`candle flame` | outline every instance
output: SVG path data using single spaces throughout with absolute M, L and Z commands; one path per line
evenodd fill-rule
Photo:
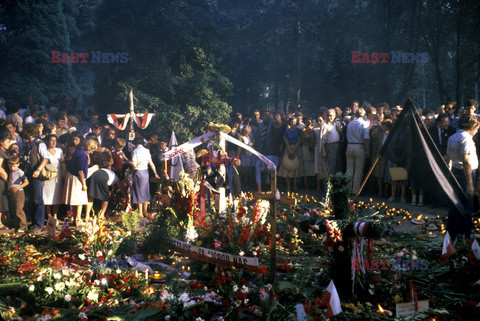
M 384 310 L 379 303 L 378 306 L 380 313 L 382 313 L 383 315 Z

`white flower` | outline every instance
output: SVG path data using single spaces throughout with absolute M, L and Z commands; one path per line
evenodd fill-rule
M 27 289 L 31 292 L 33 292 L 35 290 L 35 286 L 32 284 L 28 286 L 30 287 Z
M 374 295 L 374 291 L 370 289 L 368 291 L 370 295 Z
M 110 249 L 107 254 L 107 256 L 109 256 L 113 254 L 113 250 Z
M 236 292 L 238 289 L 237 285 L 234 285 L 233 287 L 233 291 Z
M 58 280 L 59 279 L 61 278 L 61 274 L 59 273 L 54 273 L 53 276 L 53 278 Z
M 187 241 L 193 242 L 197 240 L 198 236 L 198 235 L 197 231 L 196 231 L 194 226 L 189 226 L 189 228 L 187 230 L 187 236 L 186 234 Z
M 80 312 L 78 316 L 79 319 L 84 320 L 88 320 L 88 319 L 87 315 L 83 312 Z
M 67 302 L 70 302 L 71 300 L 71 295 L 67 294 L 64 296 L 64 300 Z
M 247 299 L 244 300 L 244 304 L 246 305 L 249 301 L 248 297 Z
M 87 294 L 87 298 L 92 301 L 98 301 L 98 293 L 94 290 L 92 290 Z
M 242 292 L 245 293 L 249 293 L 250 291 L 250 289 L 244 285 L 242 287 Z
M 53 293 L 53 288 L 49 287 L 48 287 L 46 288 L 45 289 L 45 290 L 49 295 Z
M 178 299 L 179 301 L 186 302 L 188 301 L 188 295 L 187 293 L 183 293 Z
M 96 256 L 97 257 L 103 256 L 103 255 L 102 251 L 97 251 Z
M 57 283 L 56 283 L 54 287 L 56 291 L 63 291 L 65 288 L 65 283 L 61 282 Z
M 84 261 L 86 258 L 84 254 L 79 254 L 78 257 L 80 260 Z
M 183 307 L 186 308 L 190 306 L 195 304 L 196 303 L 195 300 L 191 300 L 187 302 L 184 302 Z
M 165 316 L 165 320 L 168 321 L 170 320 L 170 315 L 166 315 L 168 316 Z
M 239 256 L 244 256 L 245 254 L 244 250 L 243 252 L 242 250 L 239 254 Z

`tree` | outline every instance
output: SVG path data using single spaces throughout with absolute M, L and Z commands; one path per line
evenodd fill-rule
M 228 122 L 231 109 L 224 99 L 231 93 L 231 83 L 216 69 L 217 61 L 215 54 L 218 49 L 215 33 L 207 1 L 164 1 L 160 2 L 124 0 L 120 1 L 106 0 L 98 7 L 95 27 L 90 35 L 91 47 L 104 52 L 124 52 L 128 54 L 128 62 L 124 64 L 100 64 L 94 68 L 95 75 L 96 103 L 106 112 L 128 111 L 127 93 L 132 88 L 134 92 L 136 111 L 151 111 L 157 113 L 150 128 L 165 136 L 170 134 L 171 130 L 175 130 L 178 140 L 184 141 L 203 132 L 210 121 L 215 122 Z
M 7 99 L 24 100 L 30 95 L 34 95 L 39 103 L 46 104 L 55 99 L 58 93 L 67 92 L 74 96 L 78 96 L 80 92 L 70 64 L 51 63 L 51 51 L 70 52 L 70 38 L 64 13 L 64 5 L 62 1 L 51 0 L 39 1 L 30 0 L 22 1 L 7 0 L 0 6 L 0 25 L 2 26 L 0 42 L 0 86 L 2 93 Z

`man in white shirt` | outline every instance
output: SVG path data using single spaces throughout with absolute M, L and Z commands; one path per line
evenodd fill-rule
M 471 235 L 472 225 L 473 197 L 476 175 L 476 171 L 478 167 L 478 161 L 475 144 L 473 138 L 479 127 L 480 123 L 474 115 L 466 114 L 459 119 L 457 132 L 448 139 L 446 161 L 463 190 L 465 191 L 467 198 L 464 204 L 465 210 L 465 215 L 461 215 L 458 211 L 452 208 L 449 211 L 447 223 L 447 230 L 453 240 L 459 234 L 464 234 L 467 238 Z
M 328 167 L 330 174 L 336 173 L 337 155 L 339 150 L 341 138 L 342 131 L 342 127 L 340 123 L 336 118 L 336 113 L 335 109 L 329 109 L 327 113 L 327 121 L 320 125 L 325 128 L 320 131 L 325 134 L 325 139 L 322 140 L 323 145 L 321 148 L 322 157 L 326 159 Z
M 376 116 L 376 109 L 373 107 L 367 107 L 366 114 L 363 118 L 364 112 L 364 108 L 359 108 L 356 114 L 357 118 L 348 124 L 346 135 L 348 144 L 346 152 L 347 170 L 347 174 L 352 177 L 352 182 L 351 193 L 355 195 L 359 192 L 361 183 L 363 178 L 363 172 L 366 158 L 369 157 L 370 151 L 370 138 L 369 134 L 370 126 L 370 122 L 374 120 Z

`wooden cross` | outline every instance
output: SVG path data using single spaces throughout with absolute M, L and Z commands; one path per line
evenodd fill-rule
M 282 204 L 289 205 L 296 205 L 296 198 L 290 198 L 282 197 L 281 196 L 279 200 L 275 195 L 277 191 L 277 179 L 276 168 L 270 171 L 271 177 L 271 191 L 268 193 L 262 193 L 254 192 L 253 195 L 256 199 L 261 199 L 270 201 L 271 223 L 271 272 L 270 279 L 273 285 L 276 281 L 276 210 L 277 206 L 276 205 L 277 201 Z

